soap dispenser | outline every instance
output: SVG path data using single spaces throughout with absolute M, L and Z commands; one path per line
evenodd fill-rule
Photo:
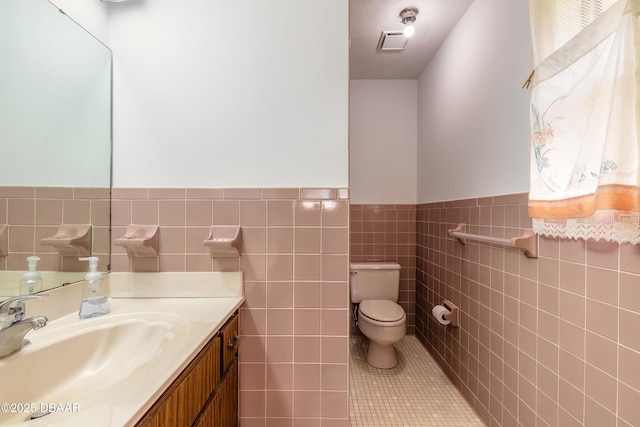
M 41 273 L 37 271 L 37 262 L 41 259 L 37 256 L 27 256 L 28 271 L 23 274 L 23 277 L 20 283 L 20 295 L 32 294 L 43 290 L 43 281 L 41 277 Z
M 107 296 L 102 283 L 102 274 L 97 271 L 99 258 L 97 257 L 85 257 L 78 260 L 89 262 L 89 271 L 85 277 L 86 286 L 83 287 L 83 294 L 79 312 L 79 318 L 91 318 L 109 313 L 110 309 Z

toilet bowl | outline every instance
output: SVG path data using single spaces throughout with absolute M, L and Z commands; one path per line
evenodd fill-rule
M 351 301 L 357 305 L 357 324 L 361 333 L 370 340 L 366 349 L 367 362 L 376 368 L 387 369 L 395 367 L 398 361 L 394 344 L 400 340 L 406 333 L 406 314 L 401 306 L 397 304 L 399 292 L 399 278 L 400 264 L 387 262 L 366 262 L 362 263 L 351 263 L 350 268 L 351 279 L 350 284 Z
M 358 306 L 358 325 L 359 329 L 370 341 L 367 349 L 366 349 L 367 361 L 372 366 L 383 369 L 389 369 L 397 366 L 397 357 L 394 345 L 397 342 L 405 335 L 406 329 L 406 315 L 403 309 L 399 305 L 392 301 L 386 300 L 365 300 Z

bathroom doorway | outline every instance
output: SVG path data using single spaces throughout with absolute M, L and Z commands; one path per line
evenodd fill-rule
M 403 5 L 391 0 L 350 0 L 350 109 L 349 113 L 350 183 L 350 262 L 382 261 L 399 263 L 401 268 L 399 304 L 407 314 L 407 334 L 395 345 L 400 363 L 393 369 L 377 369 L 367 364 L 364 352 L 364 337 L 353 324 L 350 329 L 350 373 L 349 426 L 389 425 L 426 426 L 436 425 L 469 426 L 484 425 L 415 336 L 417 183 L 418 80 L 423 70 L 472 1 L 464 0 L 437 11 L 439 19 L 433 19 L 433 1 L 417 0 Z M 414 7 L 413 18 L 403 24 L 401 15 L 406 7 Z M 415 35 L 410 39 L 400 34 L 409 23 L 415 27 Z

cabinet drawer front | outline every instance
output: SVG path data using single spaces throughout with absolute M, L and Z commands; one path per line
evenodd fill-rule
M 239 343 L 238 332 L 238 316 L 234 315 L 227 323 L 220 332 L 222 340 L 223 350 L 222 349 L 223 357 L 222 370 L 225 371 L 237 353 Z

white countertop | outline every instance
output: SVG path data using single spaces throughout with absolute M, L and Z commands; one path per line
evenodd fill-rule
M 67 411 L 56 412 L 23 424 L 31 426 L 129 426 L 138 421 L 244 301 L 241 273 L 202 273 L 208 276 L 193 275 L 196 290 L 193 295 L 188 292 L 190 280 L 181 280 L 171 274 L 164 277 L 159 273 L 155 276 L 150 276 L 145 273 L 111 274 L 110 282 L 112 297 L 109 301 L 111 310 L 109 314 L 92 319 L 79 319 L 75 311 L 49 321 L 47 326 L 39 330 L 29 332 L 26 336 L 33 344 L 0 360 L 0 368 L 31 351 L 36 351 L 59 334 L 84 328 L 90 328 L 109 317 L 113 320 L 150 316 L 155 313 L 178 317 L 184 320 L 177 336 L 163 350 L 163 356 L 138 369 L 122 380 L 107 387 L 91 384 L 81 390 L 71 390 L 65 395 L 68 400 L 58 401 L 61 395 L 48 402 L 46 397 L 41 397 L 45 402 L 66 406 Z M 0 389 L 0 402 L 11 402 L 12 387 L 25 386 L 4 384 Z M 202 277 L 206 277 L 211 287 L 220 289 L 220 297 L 214 291 L 204 292 L 208 297 L 196 297 L 202 286 Z M 180 281 L 180 297 L 174 297 L 167 289 L 175 286 L 176 280 Z M 33 316 L 46 300 L 38 300 L 36 308 L 28 306 L 28 315 Z M 56 370 L 57 360 L 41 360 L 47 369 Z M 136 285 L 135 275 L 141 276 L 141 294 L 136 294 L 133 290 Z M 148 285 L 152 281 L 162 297 L 153 297 Z M 13 402 L 41 405 L 41 402 Z M 126 294 L 127 298 L 115 297 Z M 131 353 L 137 349 L 132 345 Z

